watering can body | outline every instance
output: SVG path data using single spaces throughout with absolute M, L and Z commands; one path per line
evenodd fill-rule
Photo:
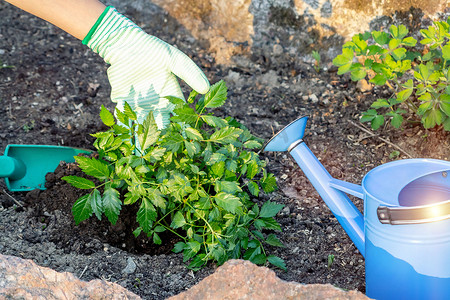
M 284 128 L 266 144 L 264 151 L 288 151 L 295 160 L 347 233 L 365 259 L 366 273 L 366 296 L 377 299 L 450 299 L 450 162 L 430 159 L 414 159 L 397 161 L 378 166 L 365 175 L 360 186 L 332 178 L 323 166 L 307 146 L 303 140 L 307 116 L 296 120 Z M 364 199 L 364 217 L 349 199 L 348 194 Z

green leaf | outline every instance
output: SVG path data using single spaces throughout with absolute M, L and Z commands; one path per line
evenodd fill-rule
M 223 144 L 235 142 L 240 135 L 243 131 L 243 130 L 239 128 L 229 127 L 224 127 L 226 128 L 222 128 L 215 132 L 210 136 L 209 141 Z
M 379 98 L 381 99 L 378 99 L 374 102 L 371 104 L 371 108 L 372 107 L 376 109 L 378 109 L 384 107 L 390 107 L 390 106 L 389 102 L 385 99 Z
M 408 30 L 405 25 L 399 25 L 398 27 L 394 25 L 391 25 L 390 30 L 391 33 L 394 38 L 401 39 L 405 37 L 408 33 Z
M 80 224 L 83 221 L 87 219 L 91 216 L 93 212 L 91 207 L 90 204 L 89 198 L 89 194 L 88 194 L 81 196 L 74 204 L 72 208 L 72 214 L 73 214 L 76 225 Z
M 248 183 L 248 187 L 250 192 L 253 196 L 258 197 L 260 191 L 258 186 L 256 182 L 252 181 L 249 181 Z
M 354 81 L 358 81 L 366 77 L 367 74 L 364 68 L 361 68 L 351 71 L 351 80 Z
M 266 263 L 267 259 L 265 254 L 261 253 L 260 254 L 253 256 L 250 259 L 251 262 L 257 265 L 262 265 Z
M 253 140 L 249 140 L 247 141 L 243 144 L 244 149 L 245 148 L 250 149 L 258 149 L 262 147 L 260 146 L 262 146 L 260 142 Z
M 448 116 L 450 116 L 450 95 L 446 94 L 442 94 L 440 97 L 440 107 L 443 112 Z
M 402 44 L 408 47 L 414 47 L 416 45 L 417 41 L 417 40 L 412 37 L 407 37 L 402 40 Z
M 137 120 L 137 116 L 135 112 L 133 111 L 131 107 L 128 103 L 129 102 L 124 102 L 124 114 L 131 120 L 135 121 Z
M 107 164 L 97 159 L 84 157 L 85 156 L 74 156 L 75 160 L 84 173 L 102 180 L 108 178 L 110 174 Z
M 117 108 L 116 107 L 115 112 L 116 116 L 118 121 L 119 122 L 124 125 L 127 126 L 129 126 L 129 118 L 126 114 L 122 112 Z
M 156 233 L 154 233 L 153 236 L 153 243 L 156 245 L 161 245 L 162 241 L 158 234 Z
M 376 130 L 384 124 L 384 120 L 385 120 L 383 115 L 377 115 L 372 119 L 371 124 L 372 129 Z
M 373 37 L 376 43 L 377 43 L 380 45 L 384 45 L 388 43 L 389 41 L 389 36 L 386 32 L 378 31 L 373 31 L 372 34 Z
M 179 253 L 183 251 L 187 246 L 186 243 L 182 242 L 177 242 L 174 246 L 173 250 L 171 250 L 175 253 Z
M 228 181 L 220 180 L 222 181 L 217 181 L 217 185 L 219 186 L 219 192 L 224 192 L 230 194 L 235 194 L 242 191 L 241 186 L 240 188 L 239 182 L 233 181 Z
M 100 117 L 102 121 L 106 126 L 110 127 L 114 125 L 115 124 L 115 120 L 113 114 L 107 110 L 105 106 L 102 104 L 101 106 Z
M 444 130 L 449 131 L 450 131 L 450 117 L 447 117 L 443 122 Z
M 190 127 L 189 127 L 185 129 L 185 130 L 187 137 L 193 140 L 203 140 L 203 136 L 202 135 L 197 129 Z
M 394 50 L 393 51 L 392 53 L 394 58 L 398 61 L 399 60 L 403 60 L 401 59 L 405 58 L 406 54 L 406 49 L 402 48 L 398 48 Z
M 140 127 L 143 130 L 139 130 L 137 135 L 140 147 L 143 150 L 145 150 L 155 143 L 158 139 L 160 135 L 160 131 L 158 131 L 158 128 L 153 116 L 153 112 L 151 111 L 150 111 L 147 116 L 143 123 Z
M 158 188 L 147 188 L 147 195 L 148 199 L 152 202 L 152 204 L 159 208 L 164 209 L 166 208 L 166 201 L 163 196 L 163 195 Z
M 442 57 L 446 60 L 450 60 L 450 44 L 448 44 L 442 47 Z
M 96 189 L 95 189 L 89 194 L 89 198 L 88 201 L 91 207 L 92 211 L 96 216 L 99 219 L 97 220 L 101 220 L 101 218 L 103 211 L 103 207 L 102 198 L 100 192 Z
M 272 246 L 283 247 L 284 247 L 284 244 L 272 233 L 267 236 L 266 243 Z
M 137 213 L 137 220 L 140 226 L 143 230 L 143 231 L 147 233 L 150 231 L 154 221 L 156 221 L 157 215 L 156 209 L 155 208 L 152 204 L 147 198 L 143 198 L 139 209 Z
M 275 191 L 277 187 L 277 183 L 274 174 L 269 174 L 268 176 L 263 178 L 260 183 L 262 188 L 265 193 L 269 193 Z
M 109 188 L 105 188 L 102 199 L 103 203 L 104 212 L 109 221 L 114 225 L 115 225 L 118 219 L 118 216 L 120 212 L 122 203 L 120 199 L 119 198 L 119 192 L 115 189 L 108 187 Z
M 247 178 L 249 179 L 253 179 L 256 174 L 258 173 L 259 169 L 258 163 L 256 161 L 252 160 L 248 165 L 247 163 Z
M 171 227 L 175 229 L 179 228 L 185 225 L 186 223 L 186 221 L 181 211 L 177 211 L 172 220 L 172 222 L 170 226 Z
M 393 50 L 394 49 L 398 47 L 400 45 L 401 41 L 398 39 L 391 39 L 389 42 L 389 49 Z
M 284 206 L 284 205 L 269 201 L 268 201 L 264 203 L 260 211 L 260 215 L 258 215 L 262 218 L 267 218 L 274 217 Z
M 219 127 L 221 128 L 227 126 L 227 122 L 221 118 L 215 116 L 207 115 L 202 115 L 201 118 L 204 121 L 210 126 L 215 127 Z
M 392 116 L 391 122 L 392 126 L 396 127 L 394 128 L 399 128 L 403 122 L 403 118 L 400 114 L 396 113 L 393 113 Z
M 269 255 L 267 258 L 268 262 L 275 266 L 284 270 L 285 271 L 287 270 L 286 265 L 283 259 L 282 259 L 278 257 L 273 255 Z
M 233 195 L 223 192 L 218 193 L 214 198 L 217 205 L 227 211 L 232 213 L 236 213 L 236 209 L 242 205 L 239 198 Z
M 171 118 L 172 121 L 177 122 L 184 122 L 192 125 L 193 124 L 195 123 L 198 117 L 198 116 L 194 110 L 188 106 L 186 105 L 179 108 L 175 108 L 173 112 L 174 112 L 175 115 Z
M 443 113 L 440 110 L 436 109 L 431 109 L 427 111 L 422 118 L 422 122 L 424 127 L 428 129 L 434 127 L 434 126 L 442 124 L 444 117 Z
M 374 76 L 369 82 L 373 83 L 377 85 L 381 85 L 380 86 L 385 84 L 387 80 L 385 75 L 380 74 L 378 74 Z
M 80 189 L 90 189 L 95 188 L 95 184 L 90 180 L 81 177 L 75 176 L 65 176 L 60 179 L 64 180 L 73 186 Z
M 204 102 L 204 107 L 207 108 L 214 108 L 222 106 L 225 102 L 227 98 L 227 88 L 225 82 L 222 80 L 219 81 L 211 86 L 209 92 L 205 95 Z
M 348 65 L 349 63 L 350 65 L 347 71 L 349 70 L 352 62 L 354 53 L 353 50 L 352 50 L 348 48 L 343 48 L 342 50 L 342 54 L 333 59 L 333 64 L 339 67 Z

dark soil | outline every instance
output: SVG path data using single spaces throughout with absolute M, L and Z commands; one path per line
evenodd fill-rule
M 437 129 L 425 130 L 414 122 L 399 130 L 387 127 L 369 135 L 360 128 L 359 116 L 383 90 L 377 89 L 362 94 L 348 77 L 338 76 L 329 64 L 318 73 L 310 65 L 285 55 L 266 56 L 258 49 L 243 59 L 247 61 L 246 67 L 216 65 L 204 45 L 193 39 L 185 29 L 167 15 L 155 13 L 153 22 L 144 29 L 170 43 L 175 44 L 201 66 L 212 83 L 225 78 L 229 89 L 229 101 L 217 111 L 218 115 L 235 117 L 255 134 L 267 140 L 276 132 L 300 116 L 310 116 L 305 137 L 308 145 L 333 177 L 357 184 L 370 169 L 392 160 L 423 157 L 450 160 L 449 134 Z M 170 252 L 174 237 L 166 236 L 164 245 L 156 247 L 143 240 L 132 239 L 130 233 L 135 227 L 133 218 L 127 218 L 126 214 L 136 212 L 124 210 L 116 227 L 92 218 L 78 226 L 74 225 L 70 208 L 81 193 L 60 180 L 61 176 L 78 172 L 74 165 L 61 164 L 55 172 L 47 176 L 47 190 L 24 193 L 8 192 L 4 183 L 0 182 L 0 253 L 25 258 L 55 270 L 72 272 L 83 280 L 99 278 L 116 282 L 146 299 L 162 299 L 182 292 L 213 272 L 218 267 L 212 264 L 195 273 L 186 268 L 181 255 Z M 54 27 L 5 3 L 0 1 L 0 60 L 14 68 L 0 68 L 0 154 L 8 144 L 43 144 L 72 146 L 92 149 L 93 138 L 88 134 L 101 130 L 102 126 L 98 116 L 101 103 L 113 110 L 113 105 L 109 100 L 109 86 L 104 62 L 76 39 Z M 284 230 L 278 235 L 286 247 L 268 250 L 285 260 L 288 270 L 273 269 L 281 279 L 303 283 L 329 283 L 344 289 L 356 289 L 364 292 L 364 260 L 302 172 L 288 154 L 261 153 L 269 161 L 268 168 L 278 179 L 279 191 L 253 200 L 261 203 L 269 199 L 286 205 L 276 218 Z M 140 14 L 132 10 L 124 12 L 130 17 L 139 20 Z M 335 260 L 329 269 L 327 262 L 328 255 L 334 255 Z M 362 212 L 363 200 L 353 199 Z M 394 156 L 394 144 L 401 149 L 398 156 Z M 190 90 L 183 84 L 184 92 Z

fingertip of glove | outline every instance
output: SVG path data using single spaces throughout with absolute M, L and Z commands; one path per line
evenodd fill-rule
M 196 91 L 202 94 L 206 94 L 209 90 L 210 89 L 210 85 L 209 81 L 205 78 L 204 81 L 199 88 L 196 89 Z

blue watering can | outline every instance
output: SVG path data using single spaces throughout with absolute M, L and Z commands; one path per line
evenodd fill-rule
M 376 299 L 450 299 L 450 162 L 433 159 L 408 159 L 390 162 L 374 168 L 365 175 L 360 186 L 332 178 L 323 166 L 307 146 L 303 140 L 307 117 L 301 117 L 288 125 L 274 136 L 264 147 L 264 151 L 288 151 L 295 160 L 347 233 L 365 259 L 366 277 L 366 296 Z M 364 217 L 350 200 L 347 194 L 364 199 Z

